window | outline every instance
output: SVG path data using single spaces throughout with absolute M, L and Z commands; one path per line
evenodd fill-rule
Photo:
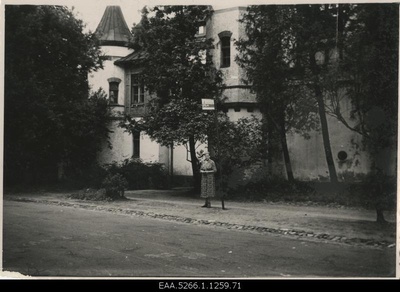
M 109 99 L 110 103 L 118 103 L 118 95 L 119 89 L 118 91 L 119 83 L 117 82 L 110 82 L 109 85 Z
M 144 86 L 138 74 L 132 74 L 131 77 L 131 105 L 135 104 L 144 103 Z
M 204 35 L 206 31 L 205 30 L 205 25 L 201 25 L 200 27 L 199 25 L 198 32 L 197 34 L 200 35 Z
M 138 131 L 133 133 L 133 157 L 136 158 L 140 158 L 140 132 Z
M 224 32 L 219 33 L 220 42 L 221 46 L 221 52 L 220 50 L 221 56 L 221 68 L 228 67 L 230 67 L 231 61 L 231 37 L 232 33 L 228 31 L 224 31 Z
M 112 104 L 118 104 L 119 85 L 121 81 L 121 79 L 114 77 L 108 79 L 107 80 L 109 84 L 109 103 Z
M 221 67 L 230 67 L 230 38 L 226 37 L 225 37 L 221 39 Z

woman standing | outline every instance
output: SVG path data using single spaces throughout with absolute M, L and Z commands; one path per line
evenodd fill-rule
M 201 173 L 201 197 L 206 199 L 205 200 L 205 204 L 201 207 L 205 207 L 210 208 L 211 206 L 210 198 L 214 197 L 215 195 L 215 177 L 214 175 L 217 171 L 217 169 L 214 161 L 210 159 L 210 157 L 209 153 L 205 153 L 203 161 L 201 161 L 200 171 Z

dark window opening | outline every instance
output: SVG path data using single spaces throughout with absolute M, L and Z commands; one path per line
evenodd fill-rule
M 136 158 L 140 158 L 140 132 L 134 132 L 133 135 L 133 157 Z
M 137 74 L 132 74 L 131 77 L 131 105 L 133 104 L 144 103 L 144 97 L 145 93 L 144 92 L 145 90 L 142 81 Z
M 119 88 L 119 83 L 117 82 L 110 82 L 109 85 L 109 102 L 115 104 L 119 103 L 118 102 L 118 95 L 119 91 L 118 86 Z
M 231 48 L 230 37 L 224 37 L 222 38 L 221 39 L 221 67 L 230 67 L 231 57 Z

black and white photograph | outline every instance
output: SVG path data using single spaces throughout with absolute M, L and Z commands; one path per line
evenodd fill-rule
M 20 1 L 4 0 L 2 4 L 2 70 L 1 149 L 2 230 L 1 279 L 105 279 L 150 280 L 158 290 L 244 290 L 250 280 L 393 280 L 400 279 L 397 184 L 398 162 L 399 18 L 400 2 L 338 2 L 198 1 L 90 0 Z

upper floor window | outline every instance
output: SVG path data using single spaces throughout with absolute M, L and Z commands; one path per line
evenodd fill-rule
M 199 26 L 197 34 L 200 35 L 204 35 L 206 33 L 206 29 L 205 25 L 200 25 L 202 26 Z
M 204 37 L 206 34 L 206 21 L 204 20 L 197 22 L 197 26 L 198 28 L 196 33 L 196 37 Z
M 122 81 L 118 78 L 110 78 L 108 79 L 109 85 L 109 103 L 114 104 L 118 104 L 119 85 L 119 83 Z
M 145 92 L 144 85 L 139 75 L 137 74 L 132 74 L 131 77 L 131 105 L 133 104 L 144 103 L 144 94 Z
M 232 33 L 228 31 L 225 31 L 218 34 L 220 39 L 221 48 L 220 52 L 221 58 L 221 68 L 230 67 L 231 63 L 231 37 Z

